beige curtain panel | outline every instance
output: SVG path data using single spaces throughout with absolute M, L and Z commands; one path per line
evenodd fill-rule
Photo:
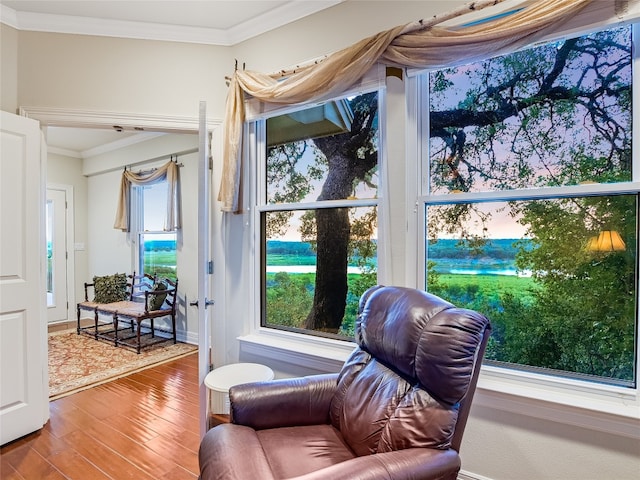
M 173 231 L 181 228 L 179 167 L 175 161 L 170 161 L 161 167 L 148 172 L 135 173 L 125 169 L 122 176 L 120 186 L 120 191 L 114 228 L 126 232 L 130 231 L 130 194 L 132 185 L 148 185 L 167 180 L 168 185 L 167 204 L 164 231 Z
M 469 12 L 497 4 L 504 0 L 479 0 L 443 15 L 394 28 L 365 39 L 345 49 L 330 55 L 321 62 L 301 68 L 282 78 L 281 74 L 270 75 L 252 71 L 236 71 L 230 80 L 225 116 L 223 155 L 223 170 L 218 198 L 224 212 L 238 212 L 241 208 L 239 201 L 243 131 L 245 117 L 244 92 L 266 103 L 293 104 L 322 100 L 341 93 L 359 81 L 376 62 L 403 68 L 433 68 L 471 62 L 517 49 L 531 43 L 567 23 L 579 19 L 583 25 L 614 18 L 639 0 L 537 0 L 523 3 L 522 9 L 510 15 L 474 25 L 450 27 L 436 25 Z

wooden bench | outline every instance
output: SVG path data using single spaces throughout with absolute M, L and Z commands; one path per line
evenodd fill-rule
M 177 342 L 176 335 L 176 312 L 178 279 L 174 281 L 168 278 L 164 278 L 155 283 L 156 287 L 163 284 L 164 288 L 143 291 L 140 295 L 129 300 L 99 305 L 96 310 L 98 314 L 107 314 L 112 316 L 113 322 L 113 335 L 112 339 L 115 346 L 121 345 L 134 348 L 139 355 L 142 348 L 148 347 L 157 343 L 167 341 L 166 337 L 156 337 L 156 332 L 169 333 L 174 344 Z M 156 328 L 153 321 L 163 317 L 169 317 L 171 324 L 170 330 Z M 122 319 L 132 328 L 129 334 L 125 333 L 127 329 L 121 329 L 119 324 Z M 142 342 L 142 329 L 154 340 Z M 145 326 L 143 321 L 149 321 Z M 134 323 L 136 326 L 134 333 Z
M 84 289 L 85 297 L 84 301 L 77 303 L 77 334 L 85 333 L 98 339 L 101 331 L 105 325 L 111 325 L 113 320 L 109 317 L 109 323 L 100 322 L 98 308 L 106 303 L 95 302 L 95 280 L 101 277 L 94 277 L 94 282 L 84 282 Z M 133 274 L 124 276 L 126 280 L 125 289 L 123 295 L 125 299 L 133 300 L 135 297 L 140 295 L 143 291 L 152 289 L 157 277 L 147 274 L 139 275 Z M 94 321 L 93 325 L 86 326 L 82 326 L 81 321 L 81 311 L 86 311 L 90 312 Z M 94 300 L 89 300 L 89 291 L 93 289 Z

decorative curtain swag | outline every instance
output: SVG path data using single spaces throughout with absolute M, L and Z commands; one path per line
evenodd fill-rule
M 264 102 L 276 104 L 294 104 L 324 100 L 343 92 L 359 81 L 376 62 L 403 68 L 433 68 L 450 66 L 494 56 L 521 48 L 554 31 L 564 23 L 575 20 L 579 16 L 584 23 L 609 20 L 640 0 L 613 1 L 583 0 L 539 0 L 523 3 L 521 9 L 510 15 L 467 26 L 444 27 L 436 25 L 469 12 L 497 4 L 505 0 L 478 0 L 448 13 L 387 30 L 360 41 L 350 47 L 330 55 L 320 62 L 296 69 L 283 79 L 283 73 L 269 75 L 253 71 L 236 70 L 230 80 L 225 113 L 222 178 L 218 197 L 224 212 L 238 212 L 241 208 L 239 200 L 243 130 L 245 117 L 244 92 Z M 625 9 L 620 9 L 620 3 L 624 3 Z
M 132 184 L 137 185 L 148 185 L 166 180 L 168 184 L 167 204 L 164 231 L 173 231 L 181 228 L 180 195 L 179 167 L 175 161 L 169 161 L 168 163 L 158 168 L 148 172 L 135 173 L 125 169 L 122 176 L 120 186 L 120 191 L 114 228 L 126 232 L 130 232 L 130 193 Z

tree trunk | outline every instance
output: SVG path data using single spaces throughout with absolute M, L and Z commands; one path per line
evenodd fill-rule
M 338 333 L 344 317 L 348 287 L 347 276 L 348 256 L 351 228 L 348 208 L 322 208 L 315 211 L 317 244 L 316 277 L 313 306 L 305 322 L 305 328 L 330 333 Z M 355 179 L 364 179 L 367 173 L 377 165 L 377 151 L 371 148 L 375 130 L 374 119 L 377 109 L 377 93 L 360 96 L 360 103 L 355 109 L 351 132 L 314 139 L 315 146 L 326 156 L 328 164 L 327 176 L 318 199 L 319 201 L 347 199 L 353 193 Z
M 332 333 L 338 333 L 345 312 L 347 291 L 347 269 L 348 247 L 350 235 L 350 226 L 348 209 L 344 208 L 337 209 L 320 209 L 316 211 L 317 235 L 317 264 L 313 306 L 306 320 L 306 328 L 314 330 Z

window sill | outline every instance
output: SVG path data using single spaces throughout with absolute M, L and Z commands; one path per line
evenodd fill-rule
M 269 329 L 260 329 L 253 333 L 239 338 L 241 352 L 248 353 L 315 370 L 323 373 L 338 372 L 355 347 L 353 342 L 342 341 Z
M 489 366 L 483 366 L 474 400 L 474 405 L 513 413 L 640 440 L 640 404 L 637 390 L 599 385 L 592 385 L 585 382 L 572 381 Z M 317 371 L 321 373 L 338 372 L 354 348 L 354 343 L 267 329 L 260 329 L 253 333 L 238 338 L 242 352 L 267 358 Z

